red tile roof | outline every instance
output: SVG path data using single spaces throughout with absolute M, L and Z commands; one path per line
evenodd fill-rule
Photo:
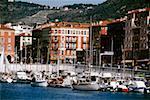
M 128 11 L 128 14 L 134 13 L 138 13 L 146 11 L 150 11 L 150 8 L 142 8 L 144 9 L 139 9 Z
M 4 25 L 0 24 L 0 29 L 5 30 L 14 30 L 14 29 L 7 27 Z

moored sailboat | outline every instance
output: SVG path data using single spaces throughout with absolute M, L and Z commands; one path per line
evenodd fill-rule
M 77 82 L 78 83 L 72 82 L 71 88 L 75 90 L 88 91 L 96 91 L 100 89 L 100 85 L 95 81 L 93 82 L 88 80 L 84 78 L 80 78 L 82 79 L 78 79 Z

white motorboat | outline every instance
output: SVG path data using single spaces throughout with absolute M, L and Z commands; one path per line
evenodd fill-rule
M 88 91 L 96 91 L 100 89 L 100 85 L 96 82 L 89 82 L 85 79 L 80 79 L 80 81 L 79 79 L 77 83 L 73 83 L 71 86 L 71 88 L 75 90 Z
M 36 73 L 32 80 L 31 85 L 32 86 L 37 87 L 35 86 L 40 87 L 47 87 L 48 85 L 47 79 L 46 81 L 44 77 L 41 73 Z
M 144 82 L 145 81 L 132 81 L 132 83 L 128 86 L 129 90 L 130 91 L 144 93 L 148 93 L 149 91 L 146 86 Z
M 28 85 L 31 81 L 31 78 L 28 77 L 26 73 L 27 72 L 22 71 L 18 71 L 16 74 L 16 79 L 13 81 L 16 83 L 28 83 Z
M 128 89 L 126 85 L 125 86 L 123 82 L 125 81 L 121 80 L 123 81 L 119 80 L 112 80 L 112 82 L 111 80 L 107 86 L 107 90 L 112 91 L 124 92 L 128 92 Z
M 48 85 L 47 81 L 45 80 L 36 80 L 35 82 L 31 82 L 31 86 L 35 86 L 36 88 L 36 86 L 39 87 L 47 87 Z
M 108 91 L 117 91 L 117 86 L 120 84 L 115 80 L 113 80 L 107 83 L 109 84 L 106 86 Z
M 71 79 L 68 75 L 65 79 L 63 79 L 62 87 L 71 88 Z
M 9 77 L 8 77 L 6 81 L 9 83 L 12 83 L 13 81 L 13 79 Z
M 0 83 L 12 83 L 13 81 L 12 77 L 7 75 L 3 75 L 0 79 Z

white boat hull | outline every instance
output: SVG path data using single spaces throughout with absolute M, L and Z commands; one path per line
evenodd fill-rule
M 144 93 L 144 92 L 146 88 L 142 87 L 144 88 L 135 88 L 129 87 L 129 91 L 135 92 Z M 146 89 L 146 91 L 147 91 L 147 90 Z
M 96 91 L 100 89 L 100 88 L 99 84 L 72 84 L 71 88 L 75 90 L 88 91 Z
M 48 85 L 47 81 L 37 81 L 35 82 L 31 82 L 31 86 L 32 86 L 45 87 L 49 86 Z
M 13 81 L 13 79 L 9 78 L 7 80 L 8 83 L 12 83 Z

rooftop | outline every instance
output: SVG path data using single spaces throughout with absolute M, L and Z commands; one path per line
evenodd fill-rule
M 143 12 L 146 11 L 150 11 L 150 8 L 142 8 L 144 9 L 139 9 L 128 11 L 128 14 L 137 13 Z
M 0 24 L 0 29 L 5 30 L 15 30 L 13 29 L 8 27 L 2 24 Z

